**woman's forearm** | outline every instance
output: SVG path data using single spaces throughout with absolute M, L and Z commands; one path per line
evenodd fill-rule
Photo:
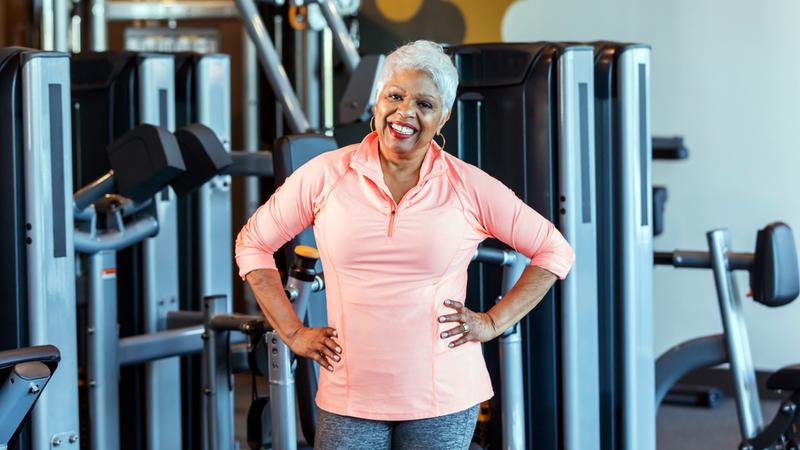
M 520 278 L 509 292 L 486 313 L 492 321 L 497 336 L 515 324 L 531 311 L 542 299 L 557 279 L 556 275 L 538 266 L 529 266 L 523 272 Z
M 250 286 L 262 311 L 273 328 L 285 342 L 289 343 L 296 332 L 303 327 L 303 322 L 299 319 L 285 293 L 278 271 L 273 269 L 258 269 L 247 274 L 246 279 Z

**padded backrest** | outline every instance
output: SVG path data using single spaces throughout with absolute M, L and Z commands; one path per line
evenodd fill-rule
M 788 225 L 776 221 L 758 232 L 753 268 L 750 273 L 750 281 L 753 298 L 757 301 L 768 306 L 780 306 L 790 303 L 800 294 L 800 277 L 798 273 L 798 260 L 792 231 Z
M 275 182 L 276 186 L 282 185 L 286 178 L 301 166 L 315 157 L 325 152 L 337 149 L 338 145 L 333 137 L 312 133 L 283 136 L 277 139 L 273 150 L 273 154 L 275 169 Z

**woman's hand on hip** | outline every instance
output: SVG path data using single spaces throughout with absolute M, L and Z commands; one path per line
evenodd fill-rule
M 339 336 L 334 328 L 326 327 L 312 328 L 306 327 L 302 327 L 289 336 L 286 343 L 296 355 L 317 361 L 323 367 L 332 372 L 334 369 L 331 361 L 341 362 L 342 347 L 333 339 Z
M 445 300 L 445 306 L 454 309 L 455 313 L 438 317 L 439 323 L 453 323 L 457 325 L 439 334 L 441 339 L 448 339 L 457 335 L 459 337 L 448 344 L 449 348 L 453 348 L 470 341 L 474 341 L 483 343 L 495 338 L 497 335 L 493 319 L 487 313 L 474 312 L 467 308 L 460 302 L 453 300 Z

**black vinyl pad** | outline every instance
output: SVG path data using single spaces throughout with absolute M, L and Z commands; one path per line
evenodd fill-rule
M 175 179 L 171 184 L 177 195 L 182 196 L 189 194 L 201 186 L 224 169 L 232 164 L 232 159 L 214 132 L 205 125 L 195 123 L 178 129 L 175 134 L 187 170 Z
M 781 306 L 792 302 L 800 293 L 800 277 L 798 273 L 798 260 L 792 231 L 786 223 L 774 222 L 758 232 L 754 262 L 750 275 L 751 289 L 755 300 L 767 306 Z
M 800 390 L 800 365 L 793 365 L 781 369 L 771 375 L 767 380 L 766 384 L 769 389 L 774 390 L 781 390 L 796 391 Z
M 178 143 L 174 135 L 165 129 L 157 126 L 145 124 L 132 129 L 108 146 L 107 151 L 112 170 L 114 170 L 116 184 L 120 194 L 135 201 L 143 201 L 155 195 L 185 170 L 184 163 Z

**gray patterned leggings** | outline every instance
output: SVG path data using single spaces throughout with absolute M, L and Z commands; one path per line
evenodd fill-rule
M 318 414 L 315 436 L 314 450 L 465 450 L 469 447 L 476 424 L 479 404 L 465 410 L 447 415 L 419 420 L 395 421 L 371 420 L 338 415 L 317 408 Z

